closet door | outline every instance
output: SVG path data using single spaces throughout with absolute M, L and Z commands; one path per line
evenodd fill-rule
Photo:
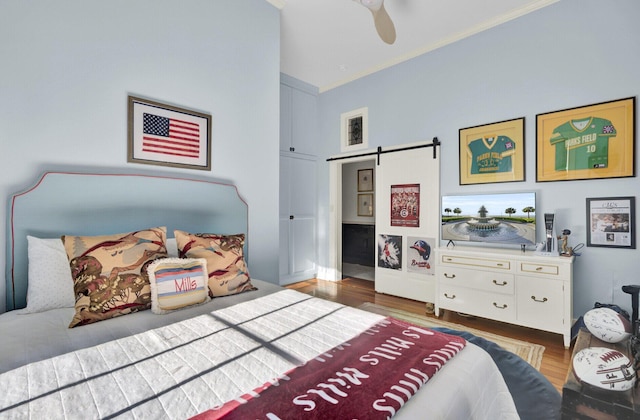
M 439 161 L 440 149 L 436 150 L 437 157 L 433 158 L 433 146 L 380 154 L 380 164 L 376 167 L 375 188 L 376 261 L 375 274 L 375 289 L 379 292 L 426 302 L 435 302 L 435 248 L 439 242 L 439 214 L 440 200 Z M 416 247 L 412 248 L 415 243 L 421 240 L 430 244 L 431 255 L 420 254 Z M 411 147 L 415 145 L 404 145 L 397 148 Z
M 301 158 L 281 155 L 280 162 L 280 284 L 287 284 L 315 277 L 316 245 L 316 238 L 315 234 L 316 218 L 315 214 L 316 204 L 316 161 L 312 159 Z

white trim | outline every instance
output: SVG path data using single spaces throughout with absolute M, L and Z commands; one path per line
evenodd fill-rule
M 361 156 L 350 159 L 329 161 L 329 208 L 328 241 L 329 249 L 327 267 L 318 267 L 318 279 L 334 281 L 338 281 L 342 279 L 342 177 L 342 167 L 344 163 L 350 163 L 374 160 L 376 156 Z
M 342 162 L 332 161 L 329 164 L 329 226 L 328 242 L 329 246 L 328 263 L 328 267 L 318 271 L 318 277 L 325 280 L 337 281 L 341 279 L 342 275 L 341 269 L 342 263 L 342 230 L 337 228 L 342 225 Z

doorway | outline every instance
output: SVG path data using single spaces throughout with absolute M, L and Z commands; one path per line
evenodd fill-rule
M 355 162 L 348 161 L 342 164 L 342 189 L 341 224 L 340 228 L 342 233 L 342 278 L 352 277 L 371 281 L 375 281 L 375 171 L 376 162 L 374 158 Z

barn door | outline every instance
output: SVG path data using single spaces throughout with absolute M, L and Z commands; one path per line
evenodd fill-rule
M 375 187 L 376 260 L 375 275 L 375 290 L 379 292 L 425 302 L 434 302 L 435 296 L 435 248 L 439 242 L 440 175 L 439 164 L 440 151 L 438 149 L 435 158 L 433 147 L 412 148 L 408 145 L 397 149 L 408 149 L 379 155 L 379 164 L 376 168 Z

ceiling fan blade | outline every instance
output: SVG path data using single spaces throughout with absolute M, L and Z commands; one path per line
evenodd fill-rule
M 396 34 L 395 27 L 388 13 L 384 7 L 384 0 L 353 0 L 356 2 L 361 4 L 370 10 L 373 16 L 375 27 L 381 39 L 388 44 L 393 44 L 396 39 Z
M 384 7 L 382 3 L 379 9 L 375 10 L 370 9 L 373 15 L 375 27 L 380 37 L 385 43 L 389 44 L 393 44 L 396 39 L 396 32 L 395 27 L 388 13 Z

